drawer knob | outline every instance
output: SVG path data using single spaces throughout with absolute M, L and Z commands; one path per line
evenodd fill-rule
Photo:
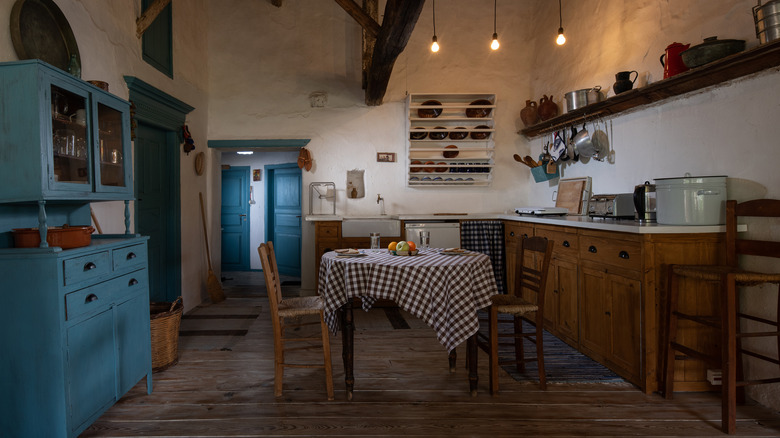
M 564 247 L 569 248 L 570 246 L 570 244 L 568 240 L 564 240 L 562 244 Z
M 93 302 L 98 300 L 98 299 L 97 295 L 93 294 L 89 294 L 85 299 L 85 303 L 88 303 Z
M 597 253 L 597 248 L 595 246 L 591 245 L 590 247 L 589 245 L 588 251 L 592 253 Z
M 88 263 L 84 265 L 83 270 L 84 272 L 92 270 L 97 268 L 96 264 L 92 262 L 88 262 Z
M 625 259 L 629 259 L 630 257 L 628 252 L 626 251 L 620 251 L 619 256 L 620 258 Z
M 508 234 L 512 237 L 516 236 L 515 235 L 514 231 L 512 231 Z
M 136 258 L 137 257 L 135 253 L 133 252 L 127 253 L 126 260 L 131 260 Z
M 129 280 L 128 285 L 129 286 L 134 286 L 138 284 L 138 280 L 134 278 L 133 278 Z
M 523 234 L 523 239 L 527 239 L 528 238 L 528 234 L 526 233 Z

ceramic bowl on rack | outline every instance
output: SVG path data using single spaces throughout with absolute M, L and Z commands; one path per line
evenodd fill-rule
M 418 111 L 418 116 L 421 118 L 436 118 L 440 116 L 442 112 L 442 108 L 435 108 L 427 109 L 419 108 Z M 441 102 L 434 100 L 428 100 L 420 104 L 426 106 L 442 106 Z
M 428 135 L 429 134 L 425 131 L 421 131 L 423 132 L 410 132 L 410 139 L 413 140 L 421 140 L 425 139 Z M 426 128 L 420 127 L 415 127 L 414 129 L 419 130 L 424 129 Z
M 451 158 L 455 158 L 460 154 L 456 145 L 448 145 L 442 153 L 443 157 L 451 159 Z
M 477 140 L 483 140 L 487 139 L 490 135 L 490 132 L 471 132 L 470 135 L 472 139 Z M 486 125 L 480 125 L 475 127 L 475 129 L 490 129 L 490 127 Z
M 448 132 L 445 130 L 446 128 L 439 126 L 438 126 L 433 129 L 437 130 L 437 131 L 429 133 L 429 138 L 432 140 L 441 140 L 445 139 L 448 135 Z
M 468 135 L 468 132 L 463 131 L 456 131 L 458 130 L 463 130 L 467 129 L 463 127 L 458 127 L 454 129 L 457 130 L 455 131 L 450 131 L 449 134 L 449 138 L 452 140 L 461 140 L 465 139 Z
M 412 160 L 411 163 L 410 171 L 413 172 L 419 172 L 423 169 L 420 167 L 413 167 L 414 165 L 418 166 L 422 165 L 422 162 L 418 160 Z
M 493 108 L 466 108 L 466 116 L 470 118 L 486 118 L 491 112 Z M 470 103 L 470 105 L 481 106 L 492 105 L 491 101 L 484 99 L 479 99 Z

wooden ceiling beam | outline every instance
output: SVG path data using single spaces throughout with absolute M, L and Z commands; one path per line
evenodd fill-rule
M 377 37 L 372 57 L 367 79 L 365 100 L 368 106 L 381 106 L 395 61 L 405 48 L 423 8 L 425 0 L 387 0 L 383 22 Z
M 140 38 L 160 13 L 172 0 L 155 0 L 141 15 L 136 21 L 137 29 L 137 38 Z
M 335 0 L 335 2 L 341 6 L 370 36 L 375 37 L 377 36 L 380 30 L 380 25 L 357 4 L 352 0 Z

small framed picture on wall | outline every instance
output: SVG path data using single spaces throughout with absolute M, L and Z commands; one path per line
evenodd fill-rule
M 256 182 L 261 181 L 262 175 L 262 169 L 253 169 L 252 171 L 253 181 Z
M 396 162 L 396 153 L 380 152 L 378 153 L 377 154 L 377 162 Z

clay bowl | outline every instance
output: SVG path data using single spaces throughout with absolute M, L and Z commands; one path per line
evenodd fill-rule
M 487 139 L 490 135 L 490 132 L 471 132 L 470 135 L 472 139 L 477 140 L 483 140 Z M 475 127 L 475 129 L 490 129 L 490 127 L 486 125 L 480 125 Z
M 492 108 L 467 108 L 466 111 L 466 116 L 470 118 L 483 118 L 488 117 L 492 110 Z M 484 99 L 479 99 L 470 103 L 470 105 L 477 105 L 481 106 L 486 105 L 492 105 L 491 101 Z
M 423 172 L 424 171 L 429 173 L 434 172 L 435 167 L 430 167 L 428 166 L 435 165 L 435 162 L 431 161 L 429 161 L 425 163 L 426 167 L 423 168 Z
M 413 140 L 421 140 L 425 139 L 428 135 L 428 133 L 424 131 L 422 132 L 410 132 L 410 139 Z M 414 129 L 426 129 L 422 127 L 421 127 L 417 127 Z
M 415 165 L 420 166 L 418 165 L 422 165 L 422 162 L 418 160 L 412 160 L 411 163 L 412 167 L 410 167 L 410 172 L 419 172 L 423 169 L 420 167 L 414 167 Z
M 448 167 L 437 167 L 436 166 L 435 171 L 440 173 L 449 171 L 448 170 Z M 443 162 L 438 162 L 437 165 L 446 166 L 447 163 Z
M 435 118 L 440 116 L 442 112 L 442 108 L 422 109 L 418 109 L 418 116 L 421 118 Z M 441 102 L 434 100 L 427 100 L 420 105 L 442 106 Z
M 448 158 L 449 159 L 457 157 L 460 154 L 456 145 L 449 145 L 445 147 L 445 151 L 442 152 L 444 158 Z
M 466 132 L 451 131 L 450 133 L 449 131 L 449 138 L 452 140 L 461 140 L 465 139 L 468 135 L 468 133 Z M 456 130 L 464 130 L 467 128 L 461 127 L 457 127 Z
M 442 130 L 439 132 L 440 131 L 434 132 L 430 132 L 428 137 L 432 140 L 441 140 L 445 139 L 448 135 L 448 132 L 445 130 L 446 128 L 440 126 L 433 129 L 438 130 Z

